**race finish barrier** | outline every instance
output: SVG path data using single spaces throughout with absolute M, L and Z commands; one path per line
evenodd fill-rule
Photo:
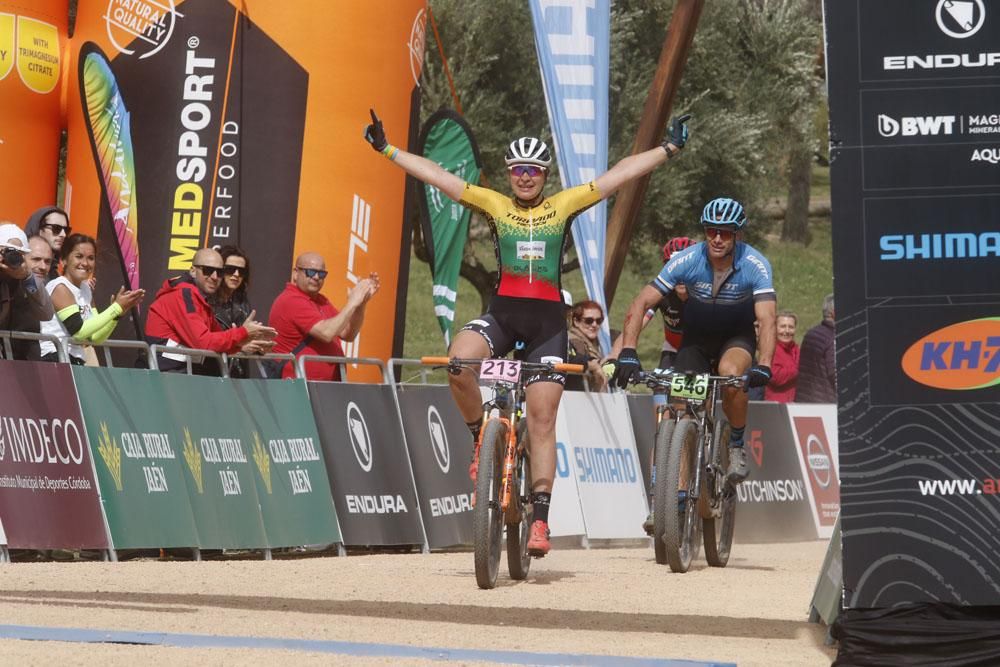
M 110 544 L 85 428 L 68 363 L 0 360 L 0 537 L 7 547 L 30 549 L 109 549 Z M 51 336 L 3 332 L 2 336 L 7 354 L 11 351 L 10 340 L 49 340 L 54 342 L 61 358 L 67 358 L 61 342 Z
M 429 547 L 433 549 L 472 544 L 472 486 L 468 474 L 468 464 L 474 444 L 470 433 L 446 385 L 426 385 L 426 369 L 419 360 L 394 358 L 389 360 L 386 377 L 391 385 L 402 424 L 402 428 L 419 499 L 421 513 Z M 407 366 L 419 366 L 422 385 L 396 381 L 397 371 Z
M 429 548 L 416 491 L 415 480 L 407 445 L 397 411 L 393 387 L 388 384 L 366 384 L 318 381 L 308 381 L 307 387 L 318 429 L 344 544 L 350 546 L 420 545 L 425 552 Z M 301 355 L 297 362 L 300 374 L 304 375 L 304 364 L 308 361 L 375 366 L 387 381 L 385 363 L 376 359 L 338 357 L 315 355 Z

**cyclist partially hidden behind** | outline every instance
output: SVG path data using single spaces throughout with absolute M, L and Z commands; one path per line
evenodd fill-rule
M 718 198 L 708 202 L 703 211 L 701 220 L 707 240 L 672 255 L 654 281 L 643 288 L 630 305 L 623 324 L 622 345 L 613 379 L 622 388 L 642 369 L 635 348 L 644 312 L 681 284 L 686 285 L 688 297 L 683 312 L 683 339 L 674 361 L 674 370 L 707 373 L 716 368 L 720 375 L 747 375 L 746 387 L 725 387 L 723 395 L 723 409 L 731 427 L 727 480 L 734 485 L 744 481 L 749 473 L 743 439 L 748 403 L 747 386 L 766 386 L 771 377 L 770 367 L 776 340 L 776 299 L 769 262 L 761 253 L 740 239 L 740 233 L 747 223 L 743 207 L 737 201 L 727 198 Z M 754 321 L 759 321 L 759 339 L 755 336 Z M 751 366 L 756 350 L 758 363 Z
M 525 342 L 525 362 L 562 362 L 567 352 L 567 331 L 561 292 L 561 263 L 571 221 L 584 210 L 613 194 L 625 183 L 651 171 L 684 148 L 688 135 L 686 115 L 672 120 L 667 137 L 660 146 L 622 159 L 613 168 L 590 182 L 547 197 L 543 193 L 552 156 L 542 140 L 526 136 L 511 142 L 505 156 L 513 197 L 466 182 L 428 159 L 403 151 L 387 142 L 381 122 L 372 110 L 372 123 L 365 129 L 365 138 L 374 148 L 412 176 L 436 188 L 455 201 L 484 214 L 491 228 L 498 265 L 498 279 L 487 313 L 465 325 L 450 344 L 449 357 L 475 359 L 506 356 L 518 340 Z M 531 554 L 539 558 L 549 551 L 548 513 L 556 467 L 555 422 L 566 376 L 558 373 L 540 373 L 526 378 L 526 397 L 529 408 L 528 432 L 531 450 L 533 521 L 527 546 Z M 477 443 L 484 416 L 477 375 L 467 368 L 448 377 L 452 394 Z M 475 450 L 469 476 L 475 477 L 479 450 Z

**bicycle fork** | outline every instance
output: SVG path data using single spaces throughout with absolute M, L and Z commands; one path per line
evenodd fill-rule
M 514 475 L 514 468 L 516 460 L 517 437 L 516 432 L 516 426 L 513 422 L 508 422 L 508 436 L 505 451 L 501 485 L 499 497 L 500 503 L 499 511 L 505 514 L 509 506 Z

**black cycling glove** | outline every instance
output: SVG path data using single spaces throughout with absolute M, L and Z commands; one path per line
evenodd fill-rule
M 691 118 L 691 114 L 685 114 L 673 118 L 668 128 L 667 135 L 662 144 L 662 145 L 671 158 L 676 152 L 667 145 L 672 143 L 678 150 L 684 147 L 689 136 L 689 130 L 687 126 L 687 121 Z
M 753 365 L 746 375 L 745 388 L 766 386 L 770 381 L 772 377 L 772 373 L 770 367 L 765 365 Z
M 641 363 L 634 348 L 623 348 L 620 353 L 617 360 L 617 365 L 611 381 L 624 390 L 632 382 L 638 381 L 638 376 L 642 370 Z
M 372 123 L 366 126 L 364 133 L 365 140 L 378 152 L 383 152 L 387 145 L 387 141 L 385 135 L 382 122 L 375 113 L 373 109 L 370 109 Z

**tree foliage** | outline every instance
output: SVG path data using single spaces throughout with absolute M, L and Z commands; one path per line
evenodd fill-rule
M 630 259 L 651 270 L 658 254 L 649 250 L 673 235 L 697 235 L 700 210 L 711 197 L 728 196 L 742 200 L 751 212 L 750 241 L 759 244 L 766 229 L 763 216 L 754 215 L 769 196 L 785 192 L 789 152 L 792 142 L 814 143 L 813 119 L 820 94 L 815 73 L 820 47 L 820 26 L 809 0 L 713 0 L 706 2 L 674 106 L 674 112 L 691 111 L 691 139 L 681 158 L 653 173 L 633 239 Z M 487 183 L 500 190 L 507 187 L 501 157 L 511 138 L 535 133 L 549 139 L 548 121 L 528 5 L 521 0 L 430 0 L 465 115 L 479 142 Z M 613 163 L 631 153 L 637 125 L 659 57 L 674 4 L 673 0 L 614 0 L 611 11 L 609 163 Z M 454 106 L 438 52 L 430 31 L 423 75 L 423 118 L 442 106 Z M 549 178 L 550 188 L 558 188 L 559 178 Z

